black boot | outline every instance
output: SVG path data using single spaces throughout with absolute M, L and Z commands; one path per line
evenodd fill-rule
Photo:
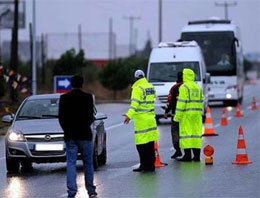
M 188 162 L 192 160 L 191 157 L 191 149 L 184 149 L 184 156 L 181 158 L 176 160 L 180 161 L 183 161 Z
M 133 172 L 142 172 L 143 170 L 143 168 L 141 166 L 135 169 L 133 169 Z
M 174 159 L 183 155 L 182 154 L 180 147 L 179 149 L 176 149 L 175 153 L 170 157 L 173 159 Z
M 193 156 L 192 160 L 195 161 L 199 162 L 200 160 L 200 155 L 201 149 L 197 149 L 194 148 L 192 149 L 193 151 L 194 158 Z

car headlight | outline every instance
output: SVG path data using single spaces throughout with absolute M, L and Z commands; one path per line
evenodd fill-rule
M 21 132 L 17 130 L 11 129 L 8 133 L 8 140 L 13 142 L 16 141 L 25 141 L 25 139 L 22 132 Z

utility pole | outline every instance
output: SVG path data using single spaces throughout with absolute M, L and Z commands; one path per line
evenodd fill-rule
M 162 40 L 162 0 L 159 0 L 159 7 L 158 5 L 159 11 L 158 9 L 159 13 L 158 11 L 158 18 L 159 20 L 158 23 L 159 21 L 158 26 L 158 31 L 159 29 L 158 36 L 158 42 L 160 43 Z
M 32 46 L 32 67 L 33 65 L 32 72 L 32 94 L 35 95 L 37 94 L 37 76 L 36 59 L 36 3 L 35 1 L 37 0 L 33 0 L 32 9 L 32 41 L 33 39 Z
M 109 35 L 107 36 L 109 36 L 108 40 L 109 38 L 108 45 L 108 50 L 109 52 L 108 51 L 109 55 L 108 53 L 109 57 L 109 59 L 110 61 L 113 57 L 113 19 L 111 18 L 109 18 Z
M 229 3 L 225 1 L 226 2 L 222 3 L 215 2 L 215 6 L 222 7 L 224 7 L 225 15 L 225 19 L 228 20 L 228 7 L 235 6 L 237 5 L 237 2 L 235 2 Z
M 19 0 L 14 0 L 14 22 L 12 30 L 12 34 L 11 49 L 11 55 L 10 66 L 11 70 L 13 70 L 16 74 L 18 70 L 18 27 L 19 29 L 18 25 L 19 17 L 18 10 Z M 14 102 L 18 101 L 18 91 L 11 87 L 10 97 L 13 103 Z M 13 77 L 12 75 L 11 80 L 14 80 L 14 76 Z
M 139 20 L 142 18 L 138 17 L 131 16 L 129 17 L 124 17 L 124 19 L 129 20 L 129 26 L 130 24 L 129 32 L 130 30 L 129 35 L 129 55 L 131 56 L 133 53 L 133 45 L 132 47 L 133 43 L 133 34 L 134 34 L 133 32 L 134 20 Z
M 78 37 L 79 47 L 79 51 L 82 50 L 82 33 L 81 24 L 79 24 L 78 27 Z

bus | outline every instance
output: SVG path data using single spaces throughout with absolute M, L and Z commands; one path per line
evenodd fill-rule
M 239 28 L 232 21 L 228 20 L 222 20 L 217 18 L 213 18 L 208 20 L 195 21 L 191 21 L 182 29 L 181 36 L 181 40 L 186 41 L 190 41 L 194 40 L 199 44 L 202 50 L 204 57 L 206 65 L 206 69 L 209 74 L 210 72 L 211 80 L 209 86 L 208 95 L 209 101 L 221 101 L 225 104 L 235 106 L 238 102 L 242 104 L 243 96 L 244 75 L 243 62 L 243 55 L 241 37 Z

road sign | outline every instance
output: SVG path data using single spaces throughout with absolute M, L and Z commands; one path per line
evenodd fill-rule
M 72 89 L 71 84 L 71 80 L 72 76 L 54 76 L 54 93 L 65 93 L 71 90 Z

